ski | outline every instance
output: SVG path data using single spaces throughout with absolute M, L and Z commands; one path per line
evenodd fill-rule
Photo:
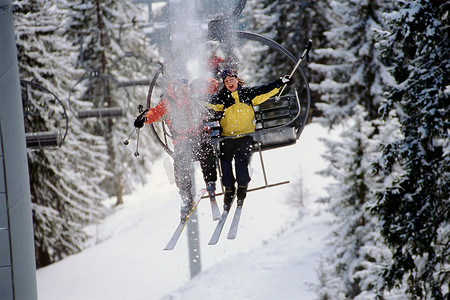
M 227 239 L 235 239 L 235 237 L 236 237 L 240 219 L 241 214 L 242 210 L 242 206 L 237 206 L 228 234 Z
M 223 227 L 228 215 L 228 211 L 224 210 L 222 214 L 221 219 L 217 224 L 213 234 L 208 244 L 210 245 L 214 245 L 217 244 L 218 241 L 223 228 Z
M 210 197 L 210 201 L 212 213 L 212 216 L 214 221 L 221 220 L 221 216 L 219 208 L 216 200 L 214 196 Z
M 172 237 L 164 249 L 165 250 L 173 250 L 184 228 L 187 222 L 182 220 L 176 229 Z
M 200 191 L 197 195 L 194 200 L 194 206 L 185 220 L 180 220 L 180 222 L 171 238 L 168 243 L 164 249 L 165 250 L 173 250 L 182 232 L 189 220 L 192 214 L 196 208 L 201 199 L 205 194 L 206 193 L 206 189 L 202 188 Z

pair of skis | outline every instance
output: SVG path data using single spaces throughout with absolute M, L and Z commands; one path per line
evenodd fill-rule
M 189 214 L 184 220 L 180 220 L 180 222 L 171 238 L 166 246 L 163 250 L 173 250 L 180 236 L 191 217 L 202 197 L 207 193 L 206 189 L 202 188 L 196 196 L 193 202 L 193 207 Z M 213 219 L 214 221 L 221 220 L 221 216 L 215 197 L 210 195 L 210 200 L 212 212 Z
M 217 244 L 218 241 L 224 226 L 226 220 L 229 214 L 229 211 L 224 210 L 222 214 L 222 218 L 221 219 L 218 223 L 208 244 L 213 245 Z M 237 232 L 239 224 L 241 214 L 242 210 L 242 206 L 237 206 L 227 237 L 229 239 L 235 239 Z

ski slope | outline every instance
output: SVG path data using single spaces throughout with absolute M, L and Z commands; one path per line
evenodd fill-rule
M 80 253 L 69 257 L 59 262 L 38 270 L 37 277 L 39 299 L 51 300 L 152 299 L 316 299 L 310 285 L 318 282 L 315 271 L 317 260 L 326 248 L 326 239 L 331 227 L 326 222 L 330 217 L 315 200 L 323 195 L 327 180 L 314 173 L 326 167 L 320 156 L 325 147 L 318 141 L 319 137 L 330 136 L 329 132 L 314 123 L 304 129 L 302 136 L 296 145 L 269 151 L 263 153 L 269 183 L 291 179 L 291 184 L 249 193 L 244 205 L 236 240 L 227 240 L 226 236 L 232 217 L 228 219 L 217 245 L 209 246 L 208 242 L 216 224 L 212 219 L 209 201 L 202 200 L 197 207 L 200 238 L 199 254 L 203 271 L 191 280 L 190 275 L 186 232 L 183 232 L 173 252 L 163 250 L 179 222 L 180 202 L 176 187 L 170 184 L 165 173 L 162 158 L 154 163 L 148 184 L 137 188 L 133 194 L 125 197 L 125 204 L 117 209 L 113 215 L 89 229 L 93 236 L 92 245 Z M 294 192 L 294 185 L 298 184 L 298 177 L 303 179 L 304 207 L 294 206 L 288 200 Z M 253 176 L 251 188 L 263 182 L 257 153 L 252 159 Z M 202 183 L 200 174 L 196 174 L 196 181 L 200 188 Z M 222 211 L 222 197 L 218 197 L 219 206 Z

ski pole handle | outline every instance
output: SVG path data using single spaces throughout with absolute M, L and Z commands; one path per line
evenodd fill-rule
M 305 56 L 306 56 L 308 61 L 309 61 L 309 53 L 312 47 L 312 41 L 310 38 L 307 43 L 306 48 L 299 59 L 291 72 L 289 76 L 289 78 L 290 80 L 293 76 L 295 72 Z M 286 84 L 284 84 L 279 94 L 275 98 L 275 102 L 277 102 L 281 99 L 280 98 L 286 87 Z
M 300 64 L 302 60 L 304 57 L 309 55 L 309 51 L 311 50 L 312 46 L 312 41 L 310 38 L 307 43 L 306 48 L 298 61 L 294 67 L 292 71 L 289 76 L 290 79 L 294 74 L 296 70 Z M 308 56 L 307 59 L 309 62 Z

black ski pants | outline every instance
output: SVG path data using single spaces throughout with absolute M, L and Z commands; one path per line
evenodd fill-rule
M 220 159 L 222 171 L 222 182 L 225 187 L 234 187 L 236 181 L 239 186 L 246 186 L 251 180 L 248 168 L 251 157 L 251 149 L 253 142 L 253 138 L 250 136 L 245 136 L 238 138 L 223 139 L 220 143 Z M 232 166 L 233 157 L 235 164 L 235 169 L 236 177 L 234 176 Z

